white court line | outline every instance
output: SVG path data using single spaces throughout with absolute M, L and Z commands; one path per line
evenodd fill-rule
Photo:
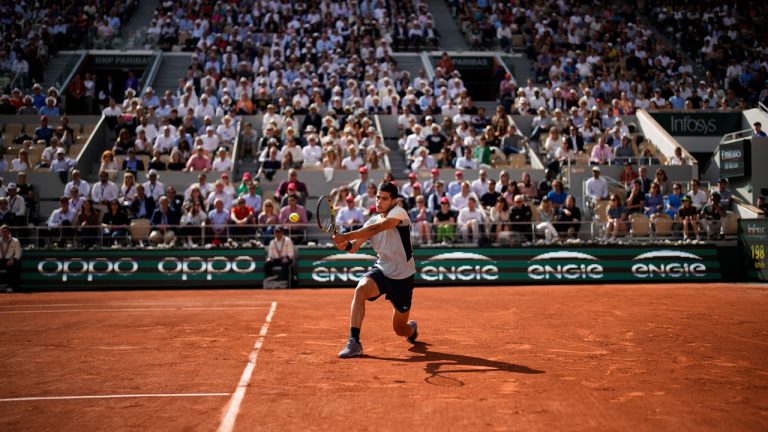
M 104 395 L 69 396 L 32 397 L 2 398 L 1 397 L 0 402 L 38 401 L 51 400 L 71 400 L 94 399 L 105 399 L 128 398 L 151 398 L 196 397 L 217 397 L 230 396 L 232 393 L 184 393 L 180 394 L 126 394 Z
M 0 310 L 0 314 L 20 314 L 43 313 L 83 312 L 100 312 L 123 311 L 139 312 L 162 311 L 194 311 L 217 310 L 250 310 L 265 309 L 267 306 L 254 306 L 252 307 L 197 307 L 153 308 L 111 308 L 89 309 L 58 309 L 36 310 Z
M 248 362 L 244 370 L 236 389 L 229 402 L 227 410 L 218 429 L 218 432 L 229 432 L 233 431 L 236 419 L 249 382 L 256 364 L 258 355 L 263 343 L 278 303 L 273 301 L 270 310 L 261 329 L 253 350 L 250 354 Z
M 257 305 L 270 305 L 272 301 L 219 301 L 217 302 L 122 302 L 100 303 L 70 303 L 48 304 L 18 304 L 0 305 L 3 308 L 47 307 L 64 307 L 87 306 L 163 306 L 186 305 L 227 305 L 231 304 L 240 305 L 246 305 L 250 304 Z

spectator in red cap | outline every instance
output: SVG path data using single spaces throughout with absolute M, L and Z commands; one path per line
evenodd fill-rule
M 287 194 L 288 184 L 293 183 L 295 184 L 296 192 L 295 193 L 300 196 L 301 199 L 305 200 L 308 195 L 308 190 L 306 184 L 298 179 L 298 173 L 296 169 L 290 169 L 289 172 L 288 179 L 281 182 L 278 187 L 275 197 L 278 202 Z
M 412 196 L 413 192 L 414 185 L 417 184 L 417 177 L 415 173 L 410 173 L 408 176 L 408 182 L 402 186 L 400 190 L 400 194 L 405 197 L 409 197 Z
M 280 211 L 278 220 L 279 224 L 287 228 L 293 240 L 301 239 L 297 242 L 303 241 L 305 233 L 305 230 L 304 226 L 309 222 L 305 208 L 299 204 L 298 197 L 296 194 L 289 194 L 287 197 L 287 205 L 283 206 Z M 288 217 L 293 213 L 297 213 L 299 216 L 299 220 L 293 223 Z
M 336 218 L 336 224 L 340 231 L 343 233 L 355 230 L 361 228 L 365 219 L 362 210 L 356 206 L 354 196 L 348 195 L 345 200 L 347 206 L 340 209 Z
M 450 206 L 450 200 L 446 197 L 442 197 L 440 200 L 440 208 L 434 213 L 433 222 L 435 229 L 436 236 L 435 239 L 437 243 L 448 243 L 454 241 L 455 230 L 455 226 L 457 214 Z
M 461 190 L 461 186 L 464 181 L 464 176 L 462 170 L 456 170 L 454 175 L 456 180 L 450 182 L 447 189 L 447 193 L 450 198 L 458 194 Z
M 434 187 L 435 183 L 440 179 L 440 172 L 437 168 L 433 168 L 430 172 L 431 174 L 431 178 L 423 182 L 423 191 L 425 196 L 431 195 L 434 191 Z
M 365 194 L 368 182 L 368 167 L 363 166 L 358 169 L 359 174 L 359 178 L 353 181 L 348 184 L 348 188 L 352 191 L 355 196 L 359 196 Z

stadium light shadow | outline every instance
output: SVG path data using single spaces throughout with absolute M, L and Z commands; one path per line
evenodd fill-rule
M 463 382 L 457 378 L 444 375 L 445 374 L 497 372 L 495 371 L 526 374 L 544 374 L 544 371 L 533 369 L 526 366 L 472 356 L 434 351 L 427 349 L 432 345 L 424 342 L 416 342 L 408 351 L 417 354 L 406 358 L 393 358 L 364 355 L 364 358 L 407 363 L 426 363 L 424 369 L 427 374 L 425 381 L 433 385 L 450 386 L 464 386 Z M 471 369 L 458 368 L 454 369 L 443 369 L 444 366 L 475 367 Z

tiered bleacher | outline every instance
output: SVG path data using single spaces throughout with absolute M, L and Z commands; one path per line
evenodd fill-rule
M 695 163 L 681 147 L 668 157 L 641 134 L 634 116 L 637 109 L 717 109 L 732 102 L 714 77 L 702 87 L 694 85 L 691 65 L 623 7 L 591 12 L 574 2 L 518 3 L 512 7 L 502 2 L 459 2 L 453 5 L 456 18 L 473 46 L 523 50 L 535 61 L 536 79 L 520 84 L 509 74 L 499 82 L 499 102 L 489 110 L 475 102 L 446 52 L 431 73 L 414 76 L 397 68 L 392 50 L 420 50 L 440 42 L 428 9 L 422 2 L 320 2 L 315 9 L 296 2 L 161 2 L 148 33 L 152 43 L 167 51 L 191 51 L 191 65 L 179 74 L 179 87 L 160 94 L 134 86 L 135 77 L 101 106 L 101 117 L 89 123 L 71 123 L 56 93 L 45 97 L 38 86 L 26 97 L 21 90 L 4 99 L 3 157 L 0 170 L 15 178 L 0 187 L 0 215 L 29 246 L 96 247 L 119 245 L 171 245 L 182 247 L 267 244 L 279 225 L 298 243 L 316 242 L 310 218 L 317 196 L 331 192 L 342 227 L 357 227 L 372 215 L 376 184 L 393 180 L 401 190 L 400 204 L 411 213 L 414 241 L 423 244 L 481 243 L 516 244 L 662 238 L 713 239 L 735 232 L 728 183 L 703 188 L 690 178 L 668 178 L 660 166 L 679 167 Z M 55 173 L 60 181 L 31 188 L 24 177 L 42 171 Z M 588 167 L 594 176 L 583 185 L 567 184 L 574 169 Z M 390 173 L 393 162 L 402 160 L 407 172 Z M 297 223 L 287 219 L 294 211 L 301 216 Z M 44 191 L 48 211 L 38 204 Z M 243 164 L 252 164 L 257 168 L 241 173 Z

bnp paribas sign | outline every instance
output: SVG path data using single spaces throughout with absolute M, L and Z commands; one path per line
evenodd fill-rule
M 742 128 L 742 117 L 741 113 L 723 112 L 651 112 L 652 117 L 672 136 L 720 136 L 743 129 Z

